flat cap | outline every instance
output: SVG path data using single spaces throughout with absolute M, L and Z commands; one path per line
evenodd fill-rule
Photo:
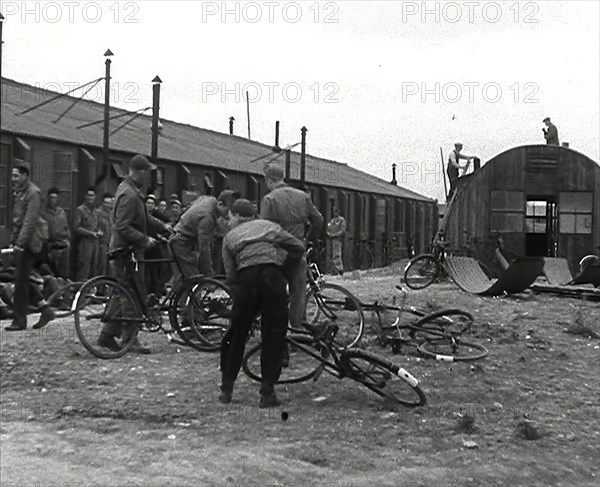
M 141 155 L 136 155 L 131 159 L 130 164 L 130 168 L 137 170 L 152 170 L 156 169 L 156 166 L 150 162 L 147 158 Z
M 245 218 L 250 218 L 256 216 L 256 210 L 252 202 L 246 199 L 237 199 L 233 204 L 232 209 L 231 207 L 231 212 Z
M 544 124 L 546 122 L 550 122 L 550 117 L 547 117 L 543 119 Z
M 264 167 L 264 172 L 265 178 L 275 181 L 283 180 L 285 174 L 283 168 L 280 164 L 272 163 Z

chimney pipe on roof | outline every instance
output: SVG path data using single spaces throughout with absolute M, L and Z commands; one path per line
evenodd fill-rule
M 562 145 L 564 147 L 569 148 L 569 142 L 563 142 Z
M 229 119 L 229 134 L 232 135 L 234 134 L 233 129 L 233 127 L 235 119 L 232 115 Z
M 275 127 L 275 144 L 273 148 L 273 152 L 280 153 L 281 149 L 279 145 L 279 134 L 280 122 L 276 120 Z
M 396 170 L 397 166 L 396 163 L 393 163 L 392 166 L 392 179 L 391 184 L 397 186 L 396 174 Z
M 307 129 L 304 125 L 301 129 L 301 158 L 300 165 L 301 163 L 300 172 L 300 179 L 303 185 L 305 182 L 306 156 L 306 137 Z
M 154 164 L 157 164 L 158 154 L 158 146 L 159 126 L 160 122 L 159 118 L 160 104 L 160 90 L 162 81 L 158 75 L 152 81 L 153 102 L 152 111 L 151 147 L 151 159 Z

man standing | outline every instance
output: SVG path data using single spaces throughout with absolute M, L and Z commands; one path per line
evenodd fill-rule
M 463 143 L 455 143 L 454 149 L 450 154 L 447 167 L 447 173 L 449 180 L 450 188 L 447 201 L 451 201 L 456 188 L 459 177 L 459 169 L 463 169 L 463 175 L 469 164 L 460 165 L 459 160 L 463 159 L 468 161 L 470 157 L 460 153 L 463 147 Z
M 344 271 L 343 256 L 343 245 L 346 229 L 346 221 L 340 214 L 336 206 L 333 210 L 333 217 L 330 221 L 327 227 L 327 234 L 331 241 L 333 264 L 338 274 L 343 275 Z
M 44 300 L 40 291 L 34 286 L 30 286 L 30 275 L 34 266 L 40 255 L 44 241 L 42 226 L 46 225 L 41 218 L 41 191 L 29 180 L 30 170 L 30 164 L 21 160 L 16 160 L 16 164 L 12 171 L 11 183 L 14 195 L 11 247 L 15 252 L 15 264 L 16 268 L 13 304 L 13 319 L 11 324 L 4 329 L 8 331 L 17 331 L 27 329 L 27 311 L 31 289 L 31 296 L 41 309 L 41 316 L 33 328 L 38 329 L 46 325 L 55 317 L 55 313 Z
M 236 192 L 229 190 L 224 190 L 217 198 L 210 196 L 199 196 L 182 215 L 174 229 L 175 234 L 171 239 L 171 248 L 181 268 L 181 272 L 176 261 L 172 264 L 175 281 L 179 279 L 182 271 L 184 277 L 188 278 L 199 273 L 203 275 L 213 275 L 212 247 L 213 239 L 217 231 L 217 219 L 227 216 L 236 198 Z
M 170 218 L 170 224 L 174 227 L 177 223 L 181 215 L 182 209 L 182 203 L 177 199 L 171 201 L 170 207 L 167 214 Z
M 145 266 L 145 275 L 147 291 L 157 296 L 162 296 L 166 288 L 166 284 L 170 277 L 169 263 L 151 262 Z M 149 194 L 146 199 L 146 209 L 148 214 L 166 224 L 170 223 L 166 214 L 159 209 L 155 194 Z M 145 251 L 145 259 L 154 260 L 169 259 L 167 247 L 159 245 Z
M 286 231 L 302 241 L 306 240 L 316 242 L 322 229 L 324 220 L 321 214 L 312 202 L 309 195 L 305 192 L 288 186 L 284 181 L 284 170 L 279 164 L 270 164 L 265 167 L 265 180 L 270 192 L 262 199 L 260 217 L 279 224 Z M 285 273 L 289 282 L 290 298 L 290 323 L 292 327 L 299 327 L 304 320 L 306 293 L 306 256 L 303 254 L 302 258 L 286 266 Z M 308 224 L 308 233 L 305 229 Z
M 245 199 L 238 199 L 232 206 L 232 228 L 224 238 L 222 251 L 227 283 L 232 291 L 233 303 L 230 327 L 223 337 L 221 351 L 221 369 L 222 377 L 220 401 L 225 404 L 231 402 L 233 387 L 241 366 L 247 337 L 252 323 L 259 312 L 261 316 L 261 373 L 262 379 L 259 408 L 275 407 L 280 404 L 273 387 L 280 377 L 288 318 L 286 280 L 281 269 L 285 261 L 297 261 L 304 253 L 304 246 L 301 241 L 282 229 L 279 224 L 255 218 L 254 204 Z
M 99 240 L 102 235 L 98 226 L 98 213 L 94 206 L 95 196 L 95 189 L 89 188 L 86 194 L 84 203 L 76 209 L 74 228 L 75 232 L 79 239 L 78 246 L 78 257 L 77 280 L 83 282 L 96 275 L 99 249 Z
M 68 219 L 65 212 L 58 204 L 59 190 L 56 188 L 50 188 L 47 193 L 47 199 L 46 206 L 42 214 L 48 225 L 48 232 L 49 234 L 46 249 L 47 258 L 55 275 L 66 279 L 69 277 L 69 267 L 70 233 Z
M 136 257 L 143 260 L 143 251 L 154 246 L 157 241 L 148 235 L 149 230 L 154 235 L 168 230 L 162 222 L 147 213 L 145 205 L 145 199 L 142 193 L 143 188 L 148 175 L 153 166 L 144 156 L 136 155 L 130 160 L 128 176 L 120 184 L 116 192 L 112 216 L 113 220 L 113 229 L 110 242 L 110 251 L 124 247 L 133 246 Z M 141 345 L 138 339 L 139 328 L 137 324 L 124 324 L 109 320 L 103 327 L 97 342 L 99 346 L 114 350 L 121 349 L 114 337 L 121 337 L 123 343 L 133 340 L 133 352 L 144 354 L 150 353 L 150 349 Z M 146 299 L 143 266 L 138 270 L 132 270 L 128 273 L 128 262 L 126 257 L 116 259 L 110 262 L 111 274 L 124 286 L 128 289 L 132 289 L 137 281 L 142 293 L 142 299 Z M 117 298 L 110 302 L 107 312 L 109 316 L 120 309 L 125 312 L 123 303 Z
M 560 145 L 558 136 L 558 132 L 557 128 L 551 121 L 549 117 L 547 117 L 542 121 L 547 127 L 542 129 L 546 140 L 547 145 Z
M 109 193 L 104 193 L 101 206 L 97 209 L 98 221 L 98 227 L 101 234 L 99 241 L 98 264 L 96 272 L 97 275 L 104 275 L 108 273 L 107 257 L 112 231 L 112 226 L 111 215 L 113 207 L 113 196 Z

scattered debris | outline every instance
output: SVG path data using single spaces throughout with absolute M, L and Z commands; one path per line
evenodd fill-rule
M 517 436 L 526 440 L 536 440 L 542 438 L 544 435 L 536 425 L 530 420 L 521 420 L 517 425 L 516 432 Z
M 478 447 L 477 443 L 475 441 L 469 440 L 463 440 L 463 446 L 466 448 L 473 449 Z

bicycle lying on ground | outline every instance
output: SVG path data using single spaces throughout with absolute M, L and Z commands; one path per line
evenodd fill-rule
M 288 335 L 286 339 L 290 347 L 296 350 L 288 366 L 283 369 L 278 384 L 290 384 L 311 380 L 316 381 L 324 371 L 339 379 L 349 378 L 360 383 L 382 397 L 389 403 L 413 407 L 425 405 L 426 401 L 425 395 L 416 379 L 402 367 L 380 356 L 358 349 L 350 349 L 339 346 L 336 342 L 336 336 L 339 330 L 337 324 L 325 323 L 314 329 L 313 334 L 307 332 Z M 243 371 L 253 380 L 261 381 L 260 369 L 260 359 L 262 344 L 258 342 L 245 353 L 242 364 Z
M 218 280 L 201 276 L 186 278 L 180 277 L 173 287 L 161 298 L 150 293 L 147 300 L 143 299 L 142 285 L 137 278 L 132 279 L 135 285 L 129 290 L 112 276 L 104 275 L 95 277 L 85 282 L 78 291 L 72 305 L 77 335 L 86 349 L 99 358 L 108 359 L 121 357 L 132 349 L 134 345 L 131 340 L 118 342 L 119 350 L 112 350 L 99 346 L 97 342 L 101 329 L 108 323 L 116 323 L 126 326 L 137 326 L 141 331 L 152 332 L 163 331 L 171 342 L 182 345 L 187 345 L 199 351 L 211 350 L 212 343 L 206 340 L 204 334 L 211 330 L 225 328 L 229 320 L 228 303 L 232 302 L 228 288 Z M 123 247 L 109 252 L 107 260 L 122 259 L 126 261 L 126 272 L 133 277 L 140 263 L 154 264 L 174 261 L 181 271 L 181 266 L 175 255 L 173 259 L 155 259 L 149 260 L 137 259 L 132 247 Z M 171 328 L 164 327 L 165 320 L 170 322 Z M 173 333 L 177 334 L 180 338 L 174 338 Z
M 81 282 L 69 282 L 62 285 L 58 284 L 58 289 L 52 292 L 49 297 L 45 299 L 45 303 L 55 311 L 55 319 L 67 317 L 73 314 L 72 305 L 73 300 L 76 293 L 83 283 Z M 13 247 L 0 249 L 0 255 L 11 255 L 15 253 L 15 249 Z M 38 278 L 30 277 L 33 283 L 41 285 L 45 283 L 42 277 Z M 40 312 L 39 308 L 30 304 L 30 312 Z
M 383 346 L 391 344 L 393 353 L 400 353 L 403 346 L 413 346 L 423 355 L 437 360 L 452 361 L 471 361 L 483 358 L 488 355 L 488 350 L 482 345 L 463 339 L 463 335 L 472 331 L 473 317 L 470 313 L 459 309 L 444 309 L 429 313 L 419 309 L 405 306 L 407 294 L 399 285 L 395 287 L 403 294 L 400 307 L 379 304 L 378 302 L 368 305 L 362 304 L 364 309 L 377 313 L 377 330 L 379 343 Z M 388 324 L 383 322 L 382 315 L 387 311 L 398 311 L 394 323 Z M 407 314 L 414 318 L 407 318 Z

